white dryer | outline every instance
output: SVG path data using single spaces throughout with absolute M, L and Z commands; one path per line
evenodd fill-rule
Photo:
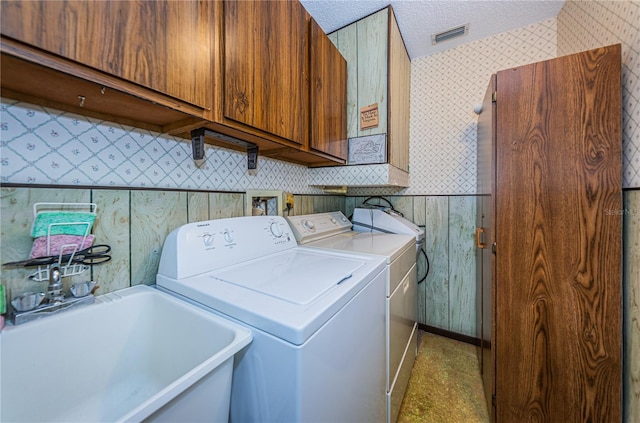
M 235 357 L 230 417 L 233 422 L 380 422 L 385 420 L 385 284 L 385 262 L 383 258 L 369 255 L 330 251 L 298 246 L 287 222 L 280 216 L 252 216 L 190 223 L 173 231 L 165 241 L 157 277 L 157 286 L 163 290 L 253 329 L 253 342 Z
M 425 233 L 423 229 L 406 219 L 399 213 L 392 209 L 388 208 L 355 208 L 352 217 L 353 230 L 361 232 L 386 233 L 391 234 L 408 234 L 415 237 L 416 253 L 418 256 L 425 241 Z
M 286 217 L 299 244 L 323 250 L 370 254 L 384 257 L 386 265 L 386 290 L 385 294 L 386 360 L 385 364 L 387 407 L 387 422 L 394 423 L 397 418 L 417 353 L 417 278 L 415 245 L 416 241 L 415 235 L 363 232 L 353 231 L 351 222 L 340 212 L 334 212 Z

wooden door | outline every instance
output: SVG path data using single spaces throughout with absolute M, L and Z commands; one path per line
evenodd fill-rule
M 476 241 L 477 247 L 476 261 L 478 281 L 477 285 L 478 307 L 479 313 L 478 320 L 479 336 L 481 343 L 479 355 L 485 395 L 489 412 L 493 415 L 492 399 L 494 392 L 494 352 L 492 339 L 494 335 L 493 324 L 493 297 L 494 293 L 493 282 L 493 262 L 492 245 L 495 238 L 495 222 L 493 215 L 495 197 L 494 192 L 494 180 L 496 136 L 494 95 L 496 91 L 496 76 L 492 75 L 483 101 L 481 113 L 478 120 L 477 135 L 477 168 L 478 172 L 477 183 L 477 220 Z
M 345 160 L 347 156 L 347 125 L 346 121 L 347 69 L 346 61 L 341 54 L 315 21 L 311 19 L 311 32 L 310 69 L 311 80 L 310 107 L 311 132 L 310 149 L 318 151 Z
M 149 1 L 101 1 L 48 0 L 44 1 L 2 1 L 1 31 L 3 35 L 154 90 L 203 108 L 210 108 L 212 103 L 211 89 L 212 81 L 211 37 L 210 33 L 211 11 L 209 2 L 203 1 L 178 2 L 165 0 Z
M 533 421 L 562 422 L 616 422 L 621 420 L 621 161 L 621 115 L 620 46 L 616 45 L 504 71 L 497 73 L 496 243 L 496 390 L 498 422 Z
M 224 3 L 224 117 L 307 147 L 308 143 L 309 101 L 308 24 L 309 16 L 298 1 L 257 1 L 233 0 Z

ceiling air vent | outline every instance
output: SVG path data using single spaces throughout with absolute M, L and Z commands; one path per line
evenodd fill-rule
M 431 39 L 432 37 L 432 44 L 434 45 L 441 42 L 457 37 L 468 34 L 469 24 L 465 24 L 436 34 L 432 34 Z

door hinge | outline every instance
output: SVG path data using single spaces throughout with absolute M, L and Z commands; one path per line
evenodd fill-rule
M 492 101 L 493 103 L 497 102 L 497 91 L 494 91 L 492 94 Z
M 496 395 L 494 395 L 496 394 L 492 395 L 491 400 L 493 408 L 494 407 L 496 407 L 497 399 L 496 400 Z
M 492 254 L 496 254 L 497 252 L 497 246 L 495 241 L 492 245 L 491 252 L 492 250 Z

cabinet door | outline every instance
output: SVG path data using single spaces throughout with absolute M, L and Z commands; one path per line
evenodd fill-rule
M 211 107 L 211 71 L 210 4 L 205 1 L 178 2 L 161 0 L 153 1 L 2 1 L 1 34 L 22 42 L 176 98 L 203 108 Z
M 359 136 L 359 125 L 358 94 L 358 63 L 357 32 L 357 22 L 343 28 L 331 34 L 336 37 L 334 43 L 347 62 L 347 138 L 350 138 Z
M 386 8 L 361 20 L 356 23 L 357 31 L 357 55 L 358 79 L 357 84 L 358 136 L 362 136 L 387 133 L 388 127 L 387 119 L 388 115 L 388 71 L 389 17 L 389 9 Z M 379 126 L 367 129 L 360 129 L 359 111 L 363 108 L 377 103 L 378 109 Z
M 347 152 L 346 117 L 347 64 L 345 60 L 337 49 L 312 18 L 311 23 L 311 66 L 310 70 L 311 78 L 311 133 L 310 148 L 346 160 Z
M 621 421 L 621 347 L 622 211 L 621 72 L 620 44 L 499 72 L 497 77 L 496 232 L 496 381 L 497 421 L 612 422 Z
M 308 70 L 308 24 L 309 16 L 300 3 L 296 1 L 233 1 L 224 2 L 224 117 L 297 143 L 304 146 L 308 145 L 309 99 Z

